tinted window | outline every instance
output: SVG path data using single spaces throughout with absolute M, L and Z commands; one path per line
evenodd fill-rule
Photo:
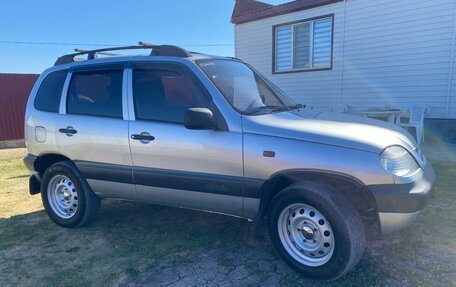
M 35 108 L 42 111 L 53 112 L 57 113 L 59 110 L 60 102 L 62 91 L 67 74 L 67 71 L 58 71 L 50 74 L 44 79 L 39 89 L 35 99 Z
M 105 70 L 103 71 L 81 72 L 73 73 L 67 101 L 67 112 L 70 114 L 78 114 L 98 116 L 122 118 L 122 82 L 123 70 Z
M 177 123 L 183 123 L 185 111 L 189 108 L 196 107 L 209 107 L 210 103 L 208 99 L 188 76 L 178 71 L 168 70 L 136 69 L 133 74 L 133 87 L 135 110 L 137 119 L 148 120 L 153 120 Z

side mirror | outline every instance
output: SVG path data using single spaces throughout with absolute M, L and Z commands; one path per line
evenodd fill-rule
M 184 118 L 184 125 L 187 129 L 196 130 L 212 130 L 215 126 L 215 120 L 213 114 L 209 109 L 205 108 L 190 108 L 186 110 Z

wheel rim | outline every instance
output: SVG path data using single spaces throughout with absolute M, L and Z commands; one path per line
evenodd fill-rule
M 48 184 L 47 191 L 47 195 L 49 204 L 52 210 L 55 214 L 61 218 L 66 219 L 73 217 L 77 210 L 79 204 L 78 201 L 78 194 L 76 188 L 72 182 L 69 178 L 63 175 L 57 175 L 52 177 Z
M 282 244 L 288 253 L 295 260 L 304 265 L 315 267 L 323 265 L 329 261 L 333 254 L 335 241 L 332 229 L 327 219 L 317 209 L 305 204 L 300 203 L 298 204 L 292 204 L 283 209 L 278 220 L 278 231 Z

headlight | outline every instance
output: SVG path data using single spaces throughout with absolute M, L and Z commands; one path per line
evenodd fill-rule
M 402 177 L 408 177 L 416 173 L 420 168 L 415 160 L 409 152 L 404 148 L 400 146 L 393 146 L 385 149 L 382 153 L 380 158 L 380 162 L 383 168 L 387 171 L 397 176 Z

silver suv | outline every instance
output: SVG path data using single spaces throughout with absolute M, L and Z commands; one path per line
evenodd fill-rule
M 433 170 L 410 135 L 394 125 L 361 117 L 317 111 L 294 102 L 271 82 L 239 59 L 210 56 L 186 51 L 180 47 L 139 43 L 141 45 L 81 52 L 60 57 L 54 66 L 42 74 L 31 92 L 25 115 L 25 137 L 29 155 L 23 160 L 30 171 L 30 194 L 40 194 L 46 211 L 54 222 L 64 227 L 81 227 L 95 220 L 102 198 L 115 198 L 219 213 L 243 218 L 260 223 L 266 216 L 272 243 L 285 262 L 300 273 L 316 279 L 332 280 L 344 275 L 356 265 L 364 250 L 366 234 L 385 234 L 407 226 L 415 219 L 429 199 L 435 176 Z M 114 56 L 113 50 L 143 49 L 148 54 L 136 56 Z

